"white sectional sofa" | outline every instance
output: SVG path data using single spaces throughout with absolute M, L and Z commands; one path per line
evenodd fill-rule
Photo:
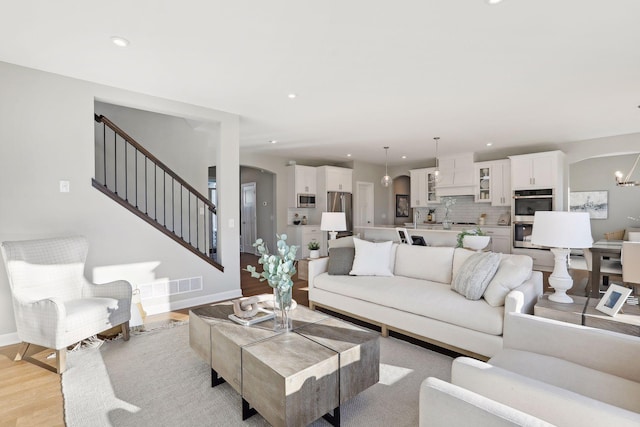
M 455 351 L 485 360 L 502 350 L 504 317 L 507 312 L 518 312 L 531 313 L 538 297 L 542 294 L 542 273 L 532 270 L 531 258 L 521 255 L 504 255 L 494 279 L 500 278 L 498 285 L 503 287 L 502 303 L 493 301 L 493 306 L 483 298 L 471 300 L 452 290 L 451 284 L 465 262 L 474 252 L 465 249 L 448 247 L 430 247 L 393 244 L 387 263 L 393 276 L 349 275 L 328 274 L 327 270 L 336 252 L 331 248 L 329 257 L 309 261 L 309 301 L 311 307 L 319 306 L 381 326 L 383 335 L 387 335 L 388 330 L 394 330 Z M 356 253 L 356 258 L 363 254 Z
M 451 384 L 435 378 L 427 378 L 422 384 L 420 394 L 420 426 L 444 427 L 467 426 L 581 426 L 640 426 L 640 337 L 631 336 L 522 314 L 510 313 L 505 320 L 504 348 L 486 363 L 465 357 L 458 358 L 453 362 Z

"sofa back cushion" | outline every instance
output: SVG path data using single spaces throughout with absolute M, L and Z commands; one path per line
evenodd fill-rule
M 400 244 L 397 248 L 395 259 L 395 265 L 394 274 L 419 279 L 428 280 L 441 283 L 450 284 L 452 279 L 452 269 L 453 257 L 455 248 L 451 247 L 431 247 Z

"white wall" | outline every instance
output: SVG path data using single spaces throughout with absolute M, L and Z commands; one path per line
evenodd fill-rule
M 98 276 L 103 280 L 122 278 L 140 282 L 163 278 L 203 277 L 204 290 L 198 293 L 154 302 L 165 308 L 191 305 L 239 295 L 239 228 L 229 228 L 229 220 L 238 223 L 239 189 L 239 120 L 235 115 L 143 95 L 0 62 L 0 216 L 0 241 L 40 238 L 68 235 L 86 235 L 91 245 L 85 273 L 89 279 Z M 206 122 L 219 123 L 220 137 L 215 156 L 210 155 L 213 147 L 208 147 L 209 159 L 186 148 L 181 153 L 186 162 L 206 175 L 206 167 L 221 159 L 218 165 L 220 233 L 219 244 L 224 272 L 220 272 L 109 199 L 90 185 L 94 172 L 94 104 L 95 100 Z M 10 290 L 5 269 L 0 265 L 0 346 L 16 339 Z M 59 180 L 70 180 L 71 193 L 59 193 Z
M 606 232 L 610 232 L 630 227 L 638 227 L 640 224 L 629 219 L 628 216 L 640 217 L 640 187 L 620 187 L 615 184 L 614 174 L 617 169 L 628 173 L 638 155 L 629 155 L 601 157 L 588 159 L 570 165 L 570 191 L 608 191 L 608 219 L 591 219 L 592 237 L 596 240 L 603 239 Z M 635 180 L 640 180 L 640 170 L 637 169 Z

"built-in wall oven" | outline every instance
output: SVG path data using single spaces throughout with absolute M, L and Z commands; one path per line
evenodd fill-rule
M 554 198 L 553 189 L 533 189 L 529 190 L 518 190 L 514 191 L 513 202 L 512 221 L 513 227 L 513 247 L 518 248 L 541 248 L 532 244 L 531 239 L 534 217 L 536 211 L 550 211 L 554 210 Z

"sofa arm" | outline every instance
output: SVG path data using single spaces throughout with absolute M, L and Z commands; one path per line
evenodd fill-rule
M 505 300 L 505 314 L 511 312 L 525 313 L 532 314 L 538 299 L 543 293 L 543 285 L 542 280 L 543 276 L 540 271 L 533 271 L 530 278 L 514 289 L 508 294 Z
M 322 258 L 314 259 L 309 260 L 308 265 L 308 278 L 309 288 L 313 287 L 314 278 L 319 275 L 327 271 L 328 267 L 329 257 Z
M 562 359 L 593 369 L 631 380 L 640 383 L 640 350 L 640 337 L 587 327 L 525 314 L 511 313 L 505 315 L 503 348 L 532 352 Z M 615 363 L 612 363 L 611 355 L 615 355 Z
M 559 426 L 579 426 L 584 427 L 595 426 L 640 426 L 640 414 L 605 403 L 556 386 L 552 385 L 467 357 L 459 357 L 452 363 L 452 383 L 491 399 L 545 420 Z
M 419 399 L 419 427 L 458 427 L 475 426 L 479 427 L 508 426 L 550 426 L 552 425 L 535 417 L 460 387 L 430 376 L 421 384 Z

